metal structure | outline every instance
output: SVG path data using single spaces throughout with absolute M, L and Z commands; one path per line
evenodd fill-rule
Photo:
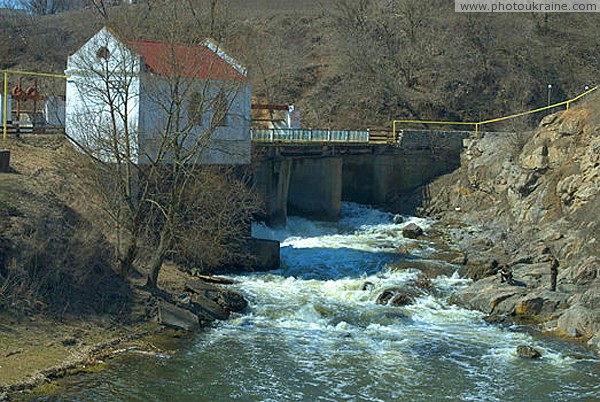
M 399 124 L 411 124 L 434 125 L 439 125 L 443 126 L 450 125 L 473 126 L 475 135 L 478 135 L 481 127 L 489 124 L 508 120 L 533 114 L 558 107 L 564 106 L 568 111 L 570 104 L 593 92 L 599 88 L 599 86 L 592 87 L 594 88 L 589 89 L 575 97 L 567 100 L 543 107 L 519 113 L 501 117 L 484 120 L 477 122 L 442 121 L 414 120 L 393 120 L 393 131 L 394 139 L 396 139 L 398 130 L 397 129 Z
M 30 100 L 34 102 L 33 110 L 37 112 L 37 102 L 43 99 L 37 88 L 37 81 L 34 81 L 34 85 L 28 87 L 23 89 L 22 84 L 22 80 L 24 76 L 33 77 L 57 78 L 66 79 L 67 75 L 48 73 L 42 73 L 25 71 L 7 70 L 0 70 L 2 72 L 4 81 L 3 88 L 2 120 L 3 134 L 3 139 L 5 140 L 9 129 L 8 124 L 9 120 L 8 117 L 9 75 L 19 75 L 20 77 L 17 85 L 10 90 L 10 94 L 17 104 L 17 119 L 19 119 L 21 111 L 20 109 L 21 103 Z M 29 129 L 29 127 L 24 128 Z
M 329 130 L 297 129 L 276 129 L 251 129 L 251 140 L 257 142 L 292 142 L 296 143 L 307 142 L 334 142 L 357 143 L 368 143 L 370 138 L 370 131 Z

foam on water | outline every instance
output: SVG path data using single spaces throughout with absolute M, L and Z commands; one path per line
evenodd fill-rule
M 470 283 L 456 274 L 431 279 L 434 291 L 428 292 L 417 289 L 414 284 L 421 274 L 415 269 L 390 271 L 387 265 L 403 258 L 416 258 L 396 253 L 398 246 L 417 241 L 424 255 L 432 244 L 419 240 L 405 239 L 400 232 L 406 223 L 414 222 L 428 231 L 433 223 L 426 219 L 407 217 L 402 225 L 392 224 L 392 214 L 346 202 L 342 209 L 342 219 L 337 223 L 317 222 L 291 216 L 285 228 L 272 229 L 262 225 L 253 225 L 253 236 L 281 240 L 282 268 L 276 271 L 238 276 L 236 287 L 250 302 L 249 312 L 235 316 L 199 337 L 197 343 L 185 354 L 167 360 L 160 379 L 171 378 L 173 384 L 159 388 L 181 400 L 335 401 L 339 400 L 374 401 L 406 400 L 521 401 L 526 394 L 528 401 L 571 400 L 599 391 L 600 373 L 593 368 L 597 360 L 584 361 L 571 359 L 561 350 L 564 346 L 484 322 L 480 313 L 449 305 L 446 299 L 451 292 Z M 411 289 L 419 293 L 413 304 L 402 307 L 382 306 L 375 302 L 381 291 L 391 289 Z M 125 386 L 119 381 L 104 376 L 102 385 L 94 388 L 94 400 L 123 400 L 113 389 Z M 542 350 L 543 358 L 535 363 L 517 358 L 515 349 L 522 342 Z M 146 367 L 137 370 L 123 367 L 124 376 L 140 383 L 149 375 Z M 144 393 L 138 386 L 127 395 L 137 395 L 140 400 L 161 400 L 159 395 Z M 156 394 L 155 381 L 148 380 Z M 366 281 L 372 285 L 363 290 Z M 558 377 L 565 385 L 557 385 Z M 509 377 L 519 381 L 506 382 Z

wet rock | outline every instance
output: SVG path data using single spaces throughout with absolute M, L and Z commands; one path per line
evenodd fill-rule
M 374 286 L 375 285 L 371 282 L 368 281 L 364 282 L 360 289 L 363 291 L 369 291 L 369 292 L 373 290 Z
M 160 301 L 158 308 L 158 322 L 163 325 L 188 331 L 192 331 L 198 328 L 199 324 L 199 319 L 195 314 L 188 310 L 164 301 Z
M 482 318 L 485 322 L 492 324 L 501 324 L 510 323 L 511 319 L 505 315 L 492 314 L 488 315 L 487 315 Z
M 407 294 L 398 294 L 394 296 L 393 296 L 389 302 L 390 305 L 397 307 L 405 306 L 413 303 L 414 299 L 410 296 Z
M 231 311 L 218 303 L 217 302 L 198 295 L 193 298 L 193 302 L 190 308 L 201 320 L 211 322 L 217 320 L 225 320 L 229 318 Z
M 376 304 L 383 305 L 387 305 L 394 295 L 395 294 L 391 291 L 388 290 L 384 291 L 378 296 L 376 300 Z
M 394 216 L 392 221 L 393 221 L 394 224 L 402 224 L 404 222 L 404 218 L 400 215 L 398 214 Z
M 423 234 L 423 229 L 414 223 L 410 223 L 402 229 L 402 233 L 405 238 L 417 239 L 415 238 L 417 238 Z
M 569 336 L 574 338 L 581 337 L 581 333 L 574 327 L 568 327 L 566 330 L 566 334 Z
M 536 359 L 541 357 L 542 355 L 538 350 L 528 345 L 519 345 L 516 350 L 519 357 L 531 359 Z
M 226 309 L 232 312 L 242 312 L 247 308 L 248 304 L 247 300 L 240 294 L 232 291 L 223 291 L 219 296 L 217 303 Z

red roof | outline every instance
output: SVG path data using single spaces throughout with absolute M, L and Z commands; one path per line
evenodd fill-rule
M 190 45 L 180 44 L 172 45 L 164 42 L 150 41 L 133 41 L 129 43 L 131 48 L 141 56 L 152 73 L 160 75 L 168 75 L 177 74 L 186 77 L 217 80 L 248 80 L 245 74 L 240 73 L 241 67 L 234 62 L 227 61 L 223 53 L 212 50 L 206 44 L 198 45 Z

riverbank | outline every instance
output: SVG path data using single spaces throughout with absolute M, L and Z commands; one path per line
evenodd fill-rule
M 427 187 L 428 203 L 420 213 L 435 218 L 448 228 L 451 243 L 456 245 L 462 256 L 454 261 L 462 266 L 461 273 L 475 280 L 471 286 L 456 293 L 452 301 L 462 306 L 484 312 L 494 322 L 534 323 L 540 330 L 581 342 L 598 350 L 600 343 L 600 250 L 597 246 L 600 232 L 600 147 L 598 99 L 594 98 L 580 106 L 545 117 L 535 132 L 523 133 L 487 134 L 467 142 L 460 169 L 436 180 Z M 500 264 L 508 264 L 515 280 L 513 284 L 501 283 L 498 274 Z M 558 261 L 556 290 L 551 290 L 551 272 L 554 259 Z
M 55 380 L 67 376 L 100 370 L 108 360 L 125 354 L 168 355 L 180 350 L 181 346 L 188 343 L 193 332 L 183 328 L 194 323 L 194 329 L 199 330 L 218 319 L 225 319 L 234 310 L 206 299 L 198 298 L 194 301 L 195 309 L 188 310 L 184 298 L 193 298 L 188 288 L 193 284 L 213 293 L 209 297 L 230 298 L 238 294 L 202 279 L 187 274 L 174 264 L 166 264 L 160 278 L 163 290 L 150 292 L 143 285 L 143 278 L 134 276 L 130 280 L 133 296 L 123 315 L 85 316 L 66 316 L 61 319 L 40 314 L 19 314 L 4 312 L 0 315 L 0 401 L 27 397 L 38 394 L 45 395 L 56 391 L 58 386 Z M 200 309 L 204 316 L 194 316 L 196 321 L 183 320 L 179 317 L 169 317 L 159 312 L 167 302 L 170 308 L 182 309 L 189 318 Z M 244 300 L 240 296 L 234 299 L 239 303 Z M 214 278 L 222 283 L 228 281 Z

